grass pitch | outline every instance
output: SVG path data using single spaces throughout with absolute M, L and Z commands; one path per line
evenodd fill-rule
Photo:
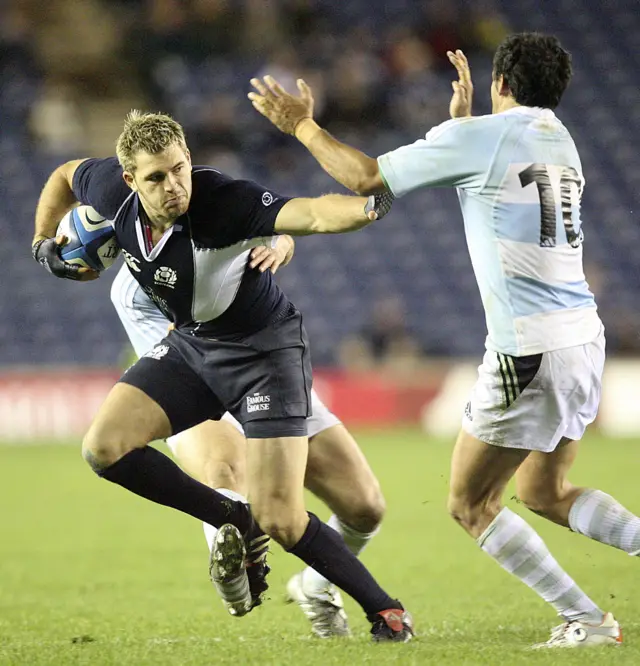
M 354 639 L 325 641 L 309 638 L 307 622 L 297 608 L 283 604 L 284 584 L 298 568 L 297 560 L 273 546 L 270 599 L 244 619 L 227 616 L 208 581 L 206 548 L 200 523 L 171 510 L 153 505 L 95 477 L 81 460 L 78 446 L 0 446 L 0 665 L 209 665 L 321 665 L 396 664 L 513 666 L 523 664 L 640 664 L 640 586 L 637 560 L 543 521 L 509 500 L 507 505 L 524 515 L 535 526 L 564 566 L 599 604 L 615 613 L 623 627 L 626 642 L 622 647 L 580 651 L 529 652 L 526 646 L 545 639 L 558 618 L 537 596 L 491 561 L 446 515 L 445 504 L 451 442 L 433 441 L 416 432 L 359 433 L 360 442 L 383 485 L 389 507 L 383 528 L 362 557 L 390 594 L 397 595 L 414 614 L 418 638 L 407 645 L 372 645 L 367 638 L 368 627 L 355 603 L 347 601 Z M 640 512 L 640 488 L 636 475 L 640 454 L 637 443 L 593 437 L 585 442 L 572 479 L 610 492 L 631 509 Z M 328 512 L 311 499 L 308 506 L 326 518 Z

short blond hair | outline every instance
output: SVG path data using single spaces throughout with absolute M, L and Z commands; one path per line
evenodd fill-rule
M 130 172 L 135 171 L 135 155 L 141 151 L 154 155 L 163 151 L 173 144 L 178 142 L 186 151 L 186 142 L 184 130 L 180 124 L 168 115 L 159 113 L 146 113 L 133 109 L 125 118 L 123 130 L 117 141 L 116 148 L 117 157 L 123 170 Z

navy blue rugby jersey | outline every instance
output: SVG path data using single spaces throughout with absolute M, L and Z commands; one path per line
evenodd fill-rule
M 178 328 L 202 337 L 235 337 L 256 331 L 281 317 L 291 304 L 274 280 L 270 271 L 261 272 L 248 266 L 252 247 L 270 243 L 277 214 L 289 198 L 281 196 L 251 181 L 233 179 L 208 166 L 192 166 L 193 191 L 188 211 L 178 219 L 150 252 L 145 235 L 145 226 L 140 217 L 141 205 L 138 196 L 124 182 L 121 168 L 116 158 L 92 159 L 80 163 L 73 176 L 73 191 L 79 202 L 94 207 L 105 218 L 112 220 L 118 241 L 129 269 L 143 289 L 159 308 Z

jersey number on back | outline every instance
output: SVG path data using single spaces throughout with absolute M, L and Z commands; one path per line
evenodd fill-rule
M 535 163 L 519 173 L 520 184 L 523 188 L 535 182 L 539 196 L 541 215 L 540 247 L 555 247 L 557 243 L 556 234 L 556 209 L 557 205 L 547 164 Z M 578 172 L 572 167 L 562 167 L 560 173 L 560 192 L 562 219 L 567 241 L 572 247 L 578 247 L 583 239 L 582 230 L 576 231 L 572 211 L 572 190 L 573 186 L 580 194 L 581 182 Z

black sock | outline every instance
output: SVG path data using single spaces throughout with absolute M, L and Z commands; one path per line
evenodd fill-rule
M 250 510 L 244 503 L 230 499 L 194 479 L 181 470 L 170 458 L 151 446 L 147 446 L 129 452 L 116 462 L 105 469 L 95 471 L 101 476 L 148 500 L 179 510 L 215 527 L 219 527 L 226 523 L 232 523 L 243 532 L 247 531 L 251 522 Z
M 320 521 L 314 514 L 309 513 L 310 520 L 306 530 L 298 543 L 288 551 L 301 559 L 307 564 L 358 602 L 369 617 L 380 611 L 393 608 L 402 610 L 402 605 L 396 600 L 390 597 L 378 584 L 363 564 L 349 551 L 340 535 L 334 530 Z

